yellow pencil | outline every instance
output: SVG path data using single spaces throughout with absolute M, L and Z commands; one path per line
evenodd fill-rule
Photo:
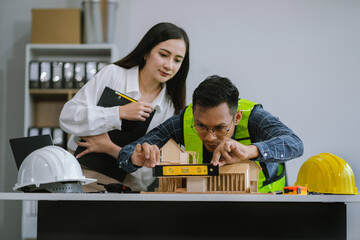
M 138 102 L 136 100 L 129 97 L 119 92 L 115 91 L 116 94 L 132 102 Z

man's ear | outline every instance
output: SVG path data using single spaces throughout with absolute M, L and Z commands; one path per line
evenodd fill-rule
M 235 125 L 237 125 L 240 121 L 242 117 L 242 110 L 238 110 L 235 115 Z

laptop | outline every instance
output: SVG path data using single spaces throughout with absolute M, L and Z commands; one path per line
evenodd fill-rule
M 26 137 L 18 138 L 11 139 L 9 140 L 18 170 L 19 170 L 20 167 L 25 158 L 32 152 L 43 147 L 47 146 L 54 145 L 51 136 L 47 134 L 48 135 L 42 135 Z

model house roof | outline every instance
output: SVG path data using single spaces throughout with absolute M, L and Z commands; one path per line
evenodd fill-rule
M 160 150 L 161 151 L 171 146 L 175 146 L 182 152 L 186 152 L 172 139 L 171 139 L 164 145 L 163 146 Z

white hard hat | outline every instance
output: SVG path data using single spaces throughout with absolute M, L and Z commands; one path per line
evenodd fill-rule
M 96 179 L 90 179 L 85 177 L 82 172 L 80 165 L 75 157 L 71 153 L 60 147 L 56 146 L 47 146 L 36 150 L 28 155 L 22 163 L 18 172 L 18 179 L 13 190 L 20 190 L 28 189 L 28 191 L 34 191 L 44 189 L 50 192 L 81 192 L 82 188 L 81 186 L 96 181 Z

